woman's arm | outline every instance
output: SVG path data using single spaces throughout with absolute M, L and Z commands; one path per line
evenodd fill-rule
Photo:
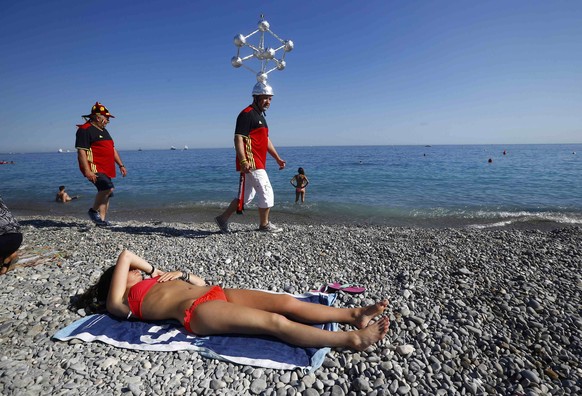
M 292 176 L 294 177 L 290 180 L 290 184 L 294 187 L 297 187 L 297 184 L 293 183 L 296 181 L 297 176 Z
M 206 282 L 201 278 L 193 274 L 188 274 L 188 282 L 194 285 L 201 286 L 205 286 L 206 284 Z
M 108 295 L 106 305 L 107 311 L 116 316 L 126 318 L 129 312 L 129 307 L 124 303 L 123 299 L 127 286 L 127 282 L 129 271 L 133 269 L 137 269 L 153 275 L 163 274 L 163 272 L 156 269 L 145 260 L 128 250 L 123 250 L 119 256 L 114 270 Z
M 174 271 L 165 273 L 159 278 L 158 282 L 164 282 L 179 279 L 185 280 L 191 284 L 199 286 L 205 286 L 206 282 L 201 278 L 193 274 L 188 273 L 188 272 L 184 270 L 182 271 Z

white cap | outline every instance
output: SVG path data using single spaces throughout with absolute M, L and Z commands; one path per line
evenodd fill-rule
M 265 95 L 274 96 L 274 92 L 272 87 L 266 83 L 262 82 L 258 82 L 253 88 L 252 92 L 252 96 Z

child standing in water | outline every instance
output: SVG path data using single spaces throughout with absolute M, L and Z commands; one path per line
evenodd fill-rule
M 295 187 L 296 193 L 295 203 L 299 202 L 299 198 L 301 198 L 301 202 L 303 203 L 305 199 L 305 191 L 306 187 L 309 183 L 308 179 L 305 175 L 304 170 L 301 166 L 298 170 L 298 174 L 293 177 L 289 182 Z

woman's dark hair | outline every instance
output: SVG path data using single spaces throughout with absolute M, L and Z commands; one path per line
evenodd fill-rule
M 83 308 L 87 312 L 100 312 L 105 310 L 105 305 L 109 291 L 115 266 L 115 265 L 108 268 L 101 276 L 97 283 L 88 288 L 83 294 L 75 296 L 71 298 L 70 308 L 75 310 Z
M 299 169 L 298 167 L 298 172 L 299 174 L 304 175 L 304 170 L 301 166 Z

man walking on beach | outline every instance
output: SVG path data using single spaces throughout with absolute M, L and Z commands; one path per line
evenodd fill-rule
M 81 116 L 86 119 L 86 123 L 78 126 L 75 147 L 78 152 L 78 159 L 79 167 L 84 176 L 96 186 L 97 192 L 93 206 L 88 212 L 90 218 L 97 226 L 107 226 L 112 225 L 105 220 L 109 206 L 109 200 L 113 195 L 114 186 L 111 179 L 116 177 L 116 171 L 115 164 L 117 164 L 123 177 L 128 173 L 115 147 L 112 139 L 106 128 L 110 118 L 114 118 L 103 104 L 96 102 L 89 115 Z
M 222 233 L 229 233 L 229 218 L 236 211 L 242 211 L 243 206 L 250 203 L 256 195 L 260 221 L 259 231 L 275 233 L 283 230 L 269 221 L 270 208 L 274 206 L 274 195 L 266 169 L 267 152 L 277 161 L 280 170 L 284 169 L 286 162 L 280 158 L 269 137 L 269 132 L 265 117 L 265 111 L 269 108 L 273 95 L 273 88 L 265 83 L 257 83 L 252 90 L 253 103 L 247 107 L 239 114 L 236 124 L 234 142 L 236 154 L 236 168 L 241 174 L 241 190 L 238 197 L 234 199 L 223 213 L 215 218 L 216 222 Z

